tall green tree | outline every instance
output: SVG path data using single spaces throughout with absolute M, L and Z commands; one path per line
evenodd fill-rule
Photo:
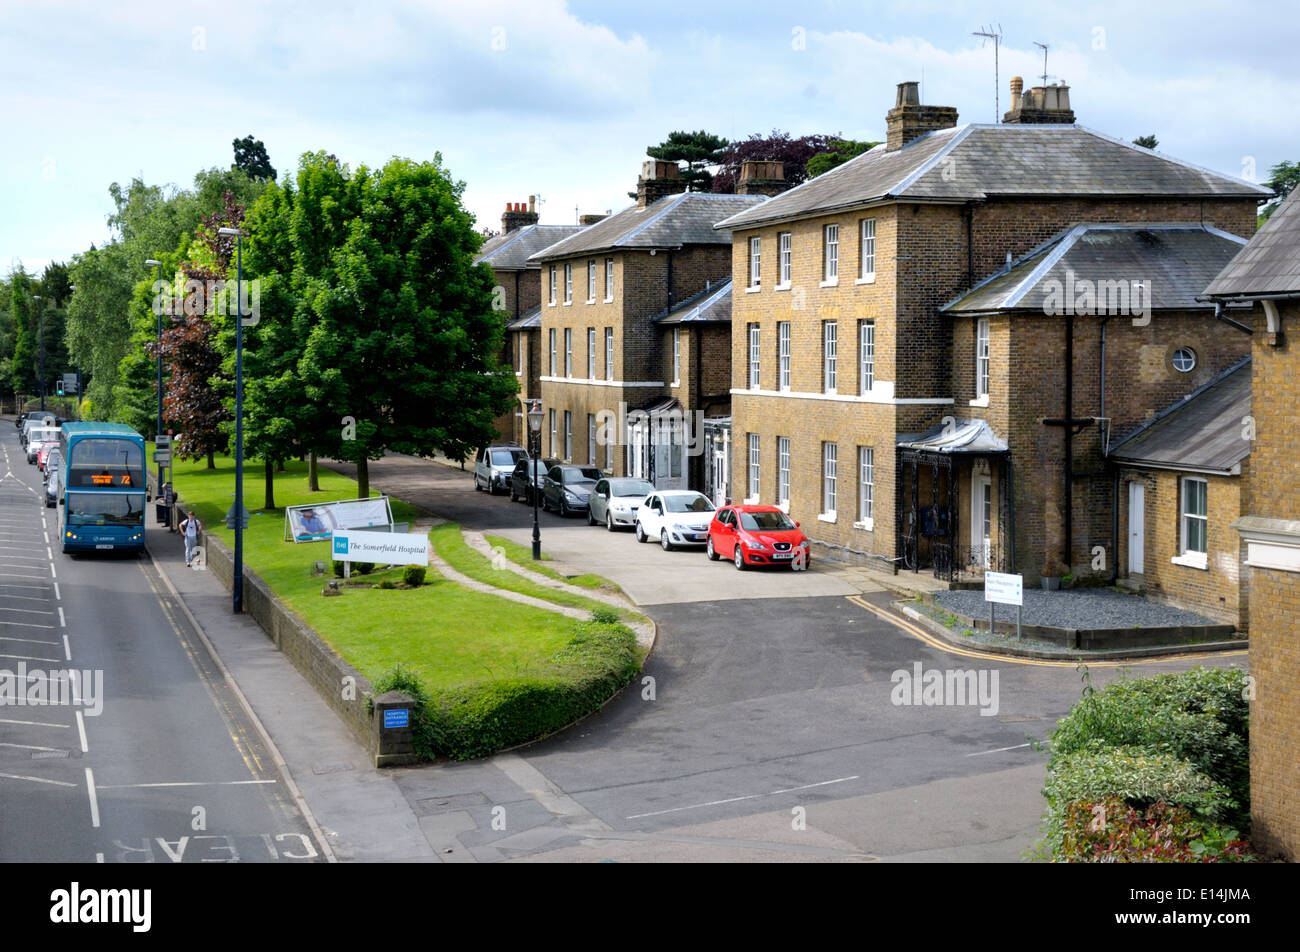
M 647 154 L 652 158 L 686 164 L 681 173 L 687 191 L 707 192 L 712 190 L 713 176 L 709 169 L 720 164 L 729 140 L 700 130 L 695 132 L 673 131 L 662 143 L 647 147 Z
M 1270 179 L 1266 184 L 1277 192 L 1278 196 L 1275 200 L 1271 200 L 1261 211 L 1261 220 L 1267 220 L 1271 215 L 1300 183 L 1300 163 L 1288 161 L 1282 161 L 1270 169 Z
M 234 162 L 233 168 L 243 171 L 251 178 L 274 181 L 277 177 L 277 172 L 270 162 L 264 143 L 260 140 L 255 140 L 252 135 L 233 140 Z
M 296 273 L 315 317 L 299 367 L 309 400 L 327 409 L 339 424 L 319 436 L 328 455 L 357 464 L 359 494 L 369 494 L 368 462 L 389 450 L 426 455 L 440 450 L 454 457 L 495 437 L 494 419 L 510 407 L 517 387 L 512 374 L 498 364 L 504 330 L 492 309 L 492 270 L 472 265 L 480 241 L 462 201 L 464 183 L 451 180 L 438 155 L 429 163 L 395 158 L 375 174 L 363 167 L 345 183 L 344 200 L 359 211 L 342 229 L 322 230 L 335 240 L 323 273 Z
M 836 137 L 822 134 L 793 137 L 787 132 L 774 129 L 769 135 L 753 134 L 746 139 L 733 141 L 722 151 L 720 167 L 712 182 L 712 191 L 730 193 L 736 191 L 743 162 L 747 160 L 782 161 L 785 181 L 790 188 L 796 186 L 807 180 L 806 163 L 814 156 L 827 150 Z
M 808 159 L 805 168 L 807 177 L 811 179 L 823 174 L 874 148 L 879 142 L 840 139 L 833 139 L 828 142 L 825 150 Z

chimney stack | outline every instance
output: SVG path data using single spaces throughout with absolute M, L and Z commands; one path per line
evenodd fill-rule
M 887 151 L 896 151 L 915 139 L 929 132 L 954 127 L 957 121 L 957 111 L 955 107 L 943 106 L 926 106 L 920 104 L 918 82 L 904 82 L 897 85 L 896 106 L 887 113 Z
M 1028 91 L 1023 91 L 1023 80 L 1018 76 L 1011 78 L 1011 109 L 1002 117 L 1003 124 L 1073 124 L 1076 116 L 1071 109 L 1069 99 L 1069 88 L 1065 83 L 1034 87 Z
M 539 223 L 539 215 L 535 210 L 535 196 L 530 196 L 527 206 L 521 202 L 508 202 L 501 219 L 502 233 L 507 234 L 522 227 Z
M 760 160 L 743 160 L 736 190 L 737 194 L 748 195 L 760 194 L 772 197 L 790 188 L 784 177 L 784 163 L 780 161 Z
M 596 223 L 608 217 L 606 214 L 582 214 L 579 218 L 579 224 L 582 226 L 588 226 Z
M 643 162 L 641 174 L 637 182 L 637 207 L 645 207 L 666 196 L 683 192 L 686 188 L 680 174 L 680 169 L 676 162 L 672 161 L 650 159 Z

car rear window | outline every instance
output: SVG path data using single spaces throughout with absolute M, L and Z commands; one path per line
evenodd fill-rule
M 675 496 L 664 496 L 665 509 L 670 512 L 713 512 L 716 508 L 712 501 L 702 495 L 697 495 L 693 497 Z

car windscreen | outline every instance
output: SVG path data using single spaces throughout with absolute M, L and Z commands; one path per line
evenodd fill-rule
M 516 462 L 525 457 L 526 453 L 523 449 L 499 449 L 490 451 L 492 465 L 497 466 L 513 466 Z
M 759 512 L 740 512 L 740 522 L 743 529 L 750 531 L 783 531 L 792 530 L 796 528 L 793 522 L 784 513 L 777 511 L 763 511 Z
M 603 477 L 599 469 L 588 467 L 561 467 L 564 484 L 587 482 L 594 483 Z
M 647 481 L 636 479 L 616 479 L 610 481 L 610 496 L 633 496 L 642 498 L 654 492 L 654 486 Z
M 675 496 L 667 495 L 662 498 L 667 512 L 696 512 L 701 513 L 714 511 L 716 507 L 708 498 L 702 495 L 690 496 Z
M 67 498 L 67 523 L 74 526 L 103 525 L 134 526 L 143 524 L 144 494 L 103 492 L 71 492 Z

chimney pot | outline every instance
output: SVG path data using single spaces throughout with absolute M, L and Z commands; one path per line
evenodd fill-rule
M 956 125 L 958 113 L 955 107 L 920 105 L 919 100 L 918 82 L 904 82 L 897 85 L 896 106 L 887 113 L 887 132 L 886 151 L 895 151 L 928 132 L 951 128 Z
M 790 188 L 785 179 L 783 162 L 779 161 L 750 159 L 742 162 L 739 178 L 736 189 L 737 194 L 749 195 L 760 194 L 772 197 Z
M 538 213 L 531 208 L 527 208 L 523 202 L 507 202 L 505 212 L 502 217 L 502 233 L 506 234 L 525 226 L 537 224 L 539 219 Z
M 637 206 L 644 207 L 668 195 L 685 192 L 685 183 L 681 178 L 679 165 L 673 161 L 648 159 L 642 163 L 642 170 L 637 182 Z
M 897 84 L 896 101 L 896 107 L 913 106 L 920 106 L 919 91 L 919 83 L 915 81 L 909 81 Z

